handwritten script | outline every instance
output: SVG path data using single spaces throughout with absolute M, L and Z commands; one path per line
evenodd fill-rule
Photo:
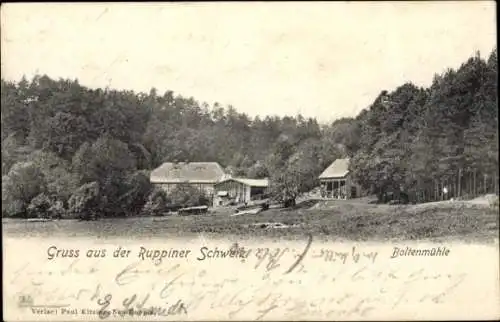
M 15 266 L 9 265 L 9 273 L 3 281 L 8 284 L 6 294 L 22 314 L 49 315 L 51 320 L 74 318 L 85 320 L 90 315 L 102 320 L 118 318 L 162 320 L 175 319 L 232 319 L 236 320 L 291 319 L 373 319 L 390 316 L 402 316 L 399 312 L 411 312 L 421 305 L 439 306 L 454 305 L 454 299 L 467 291 L 469 271 L 455 266 L 451 269 L 442 258 L 406 258 L 402 260 L 390 260 L 391 247 L 366 247 L 357 244 L 343 245 L 314 244 L 310 238 L 292 247 L 248 247 L 246 259 L 200 261 L 183 259 L 165 260 L 158 264 L 136 258 L 117 259 L 113 258 L 69 258 L 44 263 L 20 262 Z

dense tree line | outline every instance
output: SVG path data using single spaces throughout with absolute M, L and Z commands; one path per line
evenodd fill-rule
M 144 211 L 161 212 L 161 204 L 185 204 L 207 203 L 206 198 L 185 187 L 180 187 L 169 196 L 153 189 L 149 182 L 149 171 L 166 161 L 217 161 L 232 175 L 259 178 L 268 177 L 275 152 L 282 143 L 309 156 L 311 146 L 329 146 L 328 150 L 314 149 L 316 161 L 310 164 L 319 169 L 343 154 L 327 141 L 334 138 L 323 134 L 317 120 L 301 117 L 270 117 L 253 119 L 229 106 L 225 108 L 216 102 L 213 106 L 167 92 L 160 96 L 154 88 L 148 94 L 106 89 L 92 89 L 82 86 L 75 80 L 54 80 L 46 76 L 36 76 L 31 80 L 23 79 L 18 82 L 1 81 L 2 129 L 2 209 L 5 216 L 35 216 L 41 213 L 54 213 L 58 215 L 117 216 L 136 214 Z
M 466 184 L 467 178 L 460 173 L 474 171 L 474 176 L 480 177 L 487 175 L 498 183 L 498 113 L 497 90 L 497 54 L 495 49 L 486 61 L 478 55 L 469 59 L 456 70 L 449 69 L 441 75 L 436 75 L 430 88 L 419 88 L 410 83 L 402 85 L 390 93 L 383 91 L 369 108 L 356 117 L 357 135 L 356 146 L 349 151 L 353 158 L 350 165 L 357 180 L 366 190 L 379 194 L 379 198 L 389 191 L 399 190 L 416 193 L 432 189 L 432 185 L 437 181 L 460 186 Z
M 2 195 L 2 213 L 9 216 L 26 216 L 47 213 L 63 216 L 81 215 L 92 216 L 118 216 L 161 211 L 164 204 L 207 202 L 201 195 L 190 199 L 177 190 L 169 197 L 149 184 L 149 171 L 166 161 L 217 161 L 232 175 L 257 178 L 270 177 L 273 195 L 283 201 L 294 200 L 297 195 L 316 186 L 318 174 L 336 158 L 350 156 L 353 175 L 367 191 L 381 193 L 391 188 L 403 186 L 407 189 L 459 168 L 476 167 L 490 172 L 498 166 L 497 103 L 497 62 L 496 48 L 486 61 L 478 56 L 471 58 L 458 69 L 437 75 L 429 88 L 419 88 L 411 84 L 404 84 L 392 92 L 383 91 L 371 106 L 354 118 L 344 118 L 327 125 L 321 125 L 314 119 L 300 116 L 252 118 L 230 106 L 210 105 L 166 91 L 163 95 L 152 89 L 148 94 L 108 89 L 92 89 L 81 85 L 75 80 L 54 80 L 45 75 L 13 82 L 1 80 Z

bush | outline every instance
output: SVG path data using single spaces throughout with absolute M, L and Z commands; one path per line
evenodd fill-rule
M 44 218 L 51 217 L 49 210 L 52 206 L 50 198 L 44 193 L 41 193 L 31 200 L 31 201 L 27 208 L 29 218 L 30 217 L 42 217 Z
M 100 188 L 98 182 L 90 182 L 92 183 L 85 184 L 76 190 L 70 198 L 68 202 L 68 211 L 69 213 L 77 216 L 82 219 L 89 220 L 94 219 L 98 216 L 99 212 L 100 203 L 99 192 Z
M 142 211 L 146 214 L 156 215 L 160 215 L 167 211 L 167 206 L 169 203 L 169 201 L 165 192 L 165 191 L 155 186 L 149 195 L 145 204 Z
M 56 199 L 66 202 L 70 198 L 72 194 L 80 185 L 77 174 L 71 172 L 69 162 L 59 157 L 54 153 L 38 150 L 29 155 L 28 159 L 34 163 L 40 170 L 43 174 L 46 182 L 46 189 L 47 195 Z
M 153 189 L 153 187 L 149 180 L 149 176 L 145 172 L 141 171 L 137 171 L 126 179 L 125 185 L 127 189 L 126 193 L 120 197 L 121 204 L 126 212 L 135 214 L 141 211 L 144 207 Z
M 62 218 L 66 213 L 63 202 L 59 200 L 56 200 L 51 206 L 49 209 L 49 212 L 53 218 Z
M 2 201 L 2 212 L 4 216 L 9 217 L 24 217 L 26 216 L 27 206 L 25 202 L 21 200 L 17 199 L 18 200 L 12 200 L 8 202 Z
M 7 175 L 2 177 L 2 212 L 9 216 L 25 216 L 26 214 L 27 208 L 33 198 L 45 191 L 46 187 L 45 179 L 39 168 L 30 162 L 19 162 L 12 167 Z
M 192 185 L 186 184 L 180 184 L 175 187 L 171 192 L 169 196 L 173 205 L 177 207 L 191 207 L 196 206 L 209 205 L 210 201 L 208 197 L 201 190 L 196 187 Z

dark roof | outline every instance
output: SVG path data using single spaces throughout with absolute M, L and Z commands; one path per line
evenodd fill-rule
M 333 162 L 329 167 L 327 167 L 319 177 L 320 179 L 333 178 L 341 178 L 346 176 L 349 172 L 348 168 L 349 164 L 349 160 L 350 159 L 347 158 L 343 159 L 338 159 Z
M 181 162 L 178 163 L 166 162 L 151 172 L 150 179 L 151 183 L 215 183 L 225 178 L 225 174 L 223 168 L 216 162 L 191 162 L 187 163 Z

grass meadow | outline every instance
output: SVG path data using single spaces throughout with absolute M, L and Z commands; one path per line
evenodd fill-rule
M 243 239 L 265 238 L 294 240 L 304 239 L 307 234 L 311 234 L 317 239 L 326 239 L 360 241 L 407 240 L 480 240 L 484 241 L 498 239 L 499 223 L 498 204 L 494 205 L 463 202 L 443 202 L 415 205 L 381 205 L 365 203 L 356 200 L 338 201 L 318 201 L 310 200 L 290 209 L 272 209 L 257 214 L 235 215 L 233 209 L 221 209 L 212 211 L 208 214 L 183 216 L 173 215 L 158 217 L 139 217 L 90 221 L 62 220 L 47 222 L 31 222 L 13 219 L 3 219 L 3 234 L 14 237 L 57 237 L 124 238 L 145 238 L 162 239 L 203 236 L 228 237 Z

